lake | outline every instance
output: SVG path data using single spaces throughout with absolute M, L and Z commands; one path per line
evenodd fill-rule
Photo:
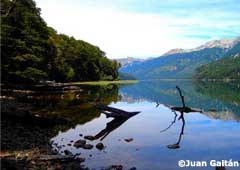
M 141 81 L 135 84 L 124 85 L 90 86 L 80 86 L 80 90 L 58 93 L 43 92 L 39 93 L 22 94 L 18 96 L 18 100 L 34 113 L 39 113 L 69 120 L 68 123 L 51 127 L 51 150 L 59 154 L 65 155 L 71 153 L 77 157 L 86 158 L 83 164 L 91 169 L 100 170 L 113 165 L 122 165 L 124 169 L 151 170 L 174 170 L 179 169 L 178 161 L 182 160 L 201 161 L 207 161 L 208 167 L 187 167 L 183 169 L 215 170 L 209 164 L 211 160 L 225 160 L 240 161 L 240 133 L 240 84 L 236 82 L 195 82 L 184 80 L 153 80 L 151 81 Z M 127 118 L 114 117 L 108 116 L 108 113 L 101 111 L 93 105 L 97 103 L 130 112 L 140 111 L 140 113 Z M 33 143 L 37 139 L 35 134 L 29 137 L 35 131 L 32 126 L 27 126 L 21 125 L 21 133 L 29 134 L 23 138 L 21 138 L 9 147 L 16 146 L 20 143 L 24 145 L 20 149 L 29 148 L 29 143 Z M 170 108 L 178 106 L 182 108 L 182 102 L 176 86 L 180 87 L 186 106 L 199 111 L 197 112 L 181 113 Z M 94 137 L 93 140 L 86 140 L 88 144 L 94 145 L 91 149 L 76 148 L 74 144 L 77 140 L 84 139 L 84 135 Z M 104 144 L 104 149 L 100 150 L 95 147 L 100 142 Z M 227 170 L 240 169 L 236 167 L 226 167 Z M 38 136 L 37 138 L 46 140 L 44 135 Z M 12 125 L 10 124 L 6 131 L 11 130 Z M 19 132 L 13 132 L 15 136 L 19 136 Z M 39 143 L 44 145 L 44 141 Z
M 68 129 L 64 131 L 60 131 L 52 140 L 53 146 L 59 153 L 64 154 L 64 150 L 67 150 L 74 154 L 80 154 L 80 157 L 86 158 L 85 165 L 90 168 L 97 169 L 101 169 L 109 165 L 122 165 L 126 170 L 135 167 L 140 170 L 145 170 L 160 169 L 169 170 L 178 169 L 178 160 L 204 161 L 217 160 L 227 160 L 240 161 L 240 126 L 239 122 L 240 118 L 240 85 L 237 83 L 227 83 L 211 82 L 193 83 L 190 81 L 164 81 L 156 80 L 154 81 L 141 81 L 137 84 L 120 86 L 120 87 L 112 85 L 108 87 L 84 87 L 84 93 L 93 94 L 98 102 L 109 104 L 109 106 L 131 112 L 136 111 L 140 111 L 140 113 L 124 121 L 118 120 L 115 118 L 107 118 L 104 113 L 88 113 L 88 119 Z M 185 124 L 179 119 L 180 113 L 171 110 L 167 105 L 178 106 L 182 106 L 181 99 L 176 88 L 176 84 L 180 87 L 185 98 L 185 102 L 187 106 L 201 110 L 203 112 L 184 113 Z M 101 151 L 96 148 L 89 150 L 85 150 L 81 148 L 75 148 L 70 141 L 74 142 L 82 138 L 87 135 L 96 136 L 95 140 L 86 142 L 95 145 L 101 141 L 106 147 Z M 84 112 L 91 111 L 85 102 L 77 106 L 83 108 Z M 216 169 L 210 166 L 202 168 L 185 168 L 187 169 Z M 74 103 L 67 105 L 74 108 Z M 170 147 L 177 143 L 177 148 Z M 77 111 L 81 114 L 81 108 Z M 77 115 L 76 110 L 72 109 Z M 126 139 L 130 139 L 127 143 Z M 79 97 L 81 101 L 81 95 Z

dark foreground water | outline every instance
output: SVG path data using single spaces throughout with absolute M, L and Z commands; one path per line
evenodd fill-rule
M 135 167 L 140 170 L 158 170 L 179 169 L 178 160 L 207 161 L 208 167 L 199 168 L 193 167 L 181 168 L 184 169 L 215 169 L 215 167 L 211 167 L 209 161 L 214 160 L 225 160 L 240 161 L 240 126 L 239 122 L 240 118 L 240 87 L 238 83 L 199 83 L 195 84 L 189 81 L 144 81 L 133 85 L 124 85 L 119 88 L 112 85 L 107 89 L 107 86 L 101 93 L 97 92 L 99 87 L 94 87 L 94 90 L 89 87 L 87 89 L 88 94 L 94 94 L 97 102 L 104 102 L 110 106 L 129 111 L 140 111 L 140 113 L 124 121 L 112 118 L 107 118 L 105 114 L 101 113 L 89 113 L 91 116 L 80 123 L 65 131 L 61 131 L 52 139 L 54 148 L 63 155 L 65 149 L 74 154 L 80 154 L 80 157 L 86 158 L 85 165 L 90 168 L 101 169 L 111 165 L 122 165 L 126 170 Z M 178 85 L 182 90 L 185 100 L 187 106 L 200 109 L 204 112 L 184 113 L 185 125 L 182 120 L 178 120 L 180 113 L 176 112 L 177 116 L 167 105 L 181 106 L 181 100 L 175 86 Z M 76 141 L 83 138 L 86 135 L 96 136 L 95 140 L 86 142 L 95 145 L 101 141 L 105 146 L 105 150 L 100 151 L 96 148 L 89 150 L 85 150 L 81 148 L 75 148 L 72 144 Z M 78 104 L 78 112 L 81 113 L 81 107 L 87 113 L 85 102 Z M 173 144 L 178 144 L 179 148 L 172 148 Z M 226 167 L 226 169 L 238 169 L 240 168 Z M 129 142 L 124 140 L 130 138 L 134 139 Z M 68 108 L 73 106 L 75 104 L 71 104 Z

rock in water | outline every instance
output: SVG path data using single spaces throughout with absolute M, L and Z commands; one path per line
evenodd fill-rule
M 131 170 L 137 170 L 137 168 L 136 167 L 132 167 L 132 168 L 129 169 Z
M 84 136 L 85 139 L 90 140 L 94 140 L 96 138 L 93 136 Z
M 133 140 L 133 138 L 129 138 L 124 140 L 127 142 L 132 142 Z
M 77 157 L 79 158 L 75 158 L 80 162 L 85 162 L 85 158 Z
M 86 143 L 86 140 L 81 139 L 79 140 L 74 143 L 74 147 L 79 148 L 83 147 Z
M 110 167 L 105 170 L 122 170 L 123 168 L 123 166 L 121 165 L 111 165 Z
M 177 149 L 181 147 L 177 144 L 174 144 L 166 146 L 170 149 Z
M 104 149 L 104 147 L 103 142 L 102 144 L 101 142 L 97 144 L 96 147 L 96 148 L 100 150 Z
M 68 150 L 64 150 L 65 155 L 71 155 L 73 154 L 69 151 Z
M 93 147 L 94 146 L 90 144 L 86 144 L 82 147 L 85 149 L 92 149 Z

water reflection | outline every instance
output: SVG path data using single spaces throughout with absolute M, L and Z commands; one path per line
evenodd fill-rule
M 181 116 L 178 118 L 182 120 L 182 125 L 181 130 L 179 135 L 178 140 L 175 144 L 171 144 L 167 146 L 169 149 L 176 149 L 180 148 L 180 144 L 182 137 L 182 136 L 184 133 L 185 121 L 184 117 L 184 113 L 182 112 L 181 111 Z M 175 118 L 174 123 L 176 119 L 176 115 Z
M 1 100 L 2 109 L 1 107 L 2 117 L 1 126 L 3 137 L 1 144 L 2 150 L 12 150 L 17 148 L 17 150 L 30 149 L 39 146 L 46 146 L 50 138 L 58 134 L 59 131 L 65 131 L 79 124 L 84 124 L 96 118 L 100 117 L 101 111 L 92 105 L 97 101 L 107 105 L 116 102 L 121 98 L 118 94 L 118 87 L 114 85 L 109 86 L 81 86 L 81 90 L 68 91 L 64 93 L 58 92 L 58 93 L 50 91 L 38 92 L 29 91 L 25 89 L 7 90 L 2 90 L 2 96 L 4 96 Z
M 103 169 L 109 165 L 123 165 L 124 169 L 129 169 L 134 166 L 141 170 L 164 169 L 179 169 L 177 162 L 182 159 L 187 160 L 213 160 L 232 159 L 236 160 L 240 157 L 239 144 L 240 137 L 239 134 L 240 126 L 238 122 L 233 120 L 240 120 L 239 111 L 239 87 L 233 84 L 229 86 L 225 85 L 213 85 L 205 83 L 195 85 L 188 81 L 149 81 L 127 86 L 118 87 L 114 85 L 106 86 L 81 86 L 82 91 L 77 91 L 61 94 L 11 94 L 16 102 L 31 112 L 53 117 L 66 119 L 69 122 L 51 127 L 52 135 L 53 147 L 59 154 L 71 153 L 86 158 L 85 165 L 91 169 Z M 134 116 L 126 117 L 111 117 L 108 112 L 93 106 L 97 103 L 101 103 L 110 107 L 133 112 L 137 110 L 142 112 Z M 86 140 L 86 143 L 92 145 L 92 149 L 77 148 L 73 146 L 75 142 L 81 140 L 85 140 L 84 136 L 92 135 L 92 140 Z M 100 139 L 106 147 L 101 151 L 94 147 Z M 181 96 L 179 99 L 179 92 L 175 85 L 181 86 L 184 103 Z M 12 123 L 5 131 L 10 129 L 14 130 Z M 123 139 L 130 139 L 134 139 L 130 142 L 127 142 Z M 10 139 L 4 142 L 13 144 Z M 191 112 L 200 110 L 204 111 L 194 113 Z M 28 141 L 27 135 L 23 140 Z M 223 119 L 229 121 L 215 120 L 217 119 Z M 28 133 L 34 133 L 34 129 Z M 16 145 L 22 141 L 13 143 Z M 216 88 L 225 89 L 220 91 Z M 225 97 L 228 93 L 232 95 Z M 204 169 L 211 169 L 210 166 Z M 29 141 L 34 143 L 33 139 Z M 221 91 L 221 95 L 217 94 Z
M 100 132 L 95 135 L 91 137 L 91 140 L 98 140 L 100 137 L 100 141 L 101 141 L 105 138 L 113 131 L 118 128 L 129 119 L 139 113 L 141 112 L 129 112 L 119 109 L 105 106 L 101 105 L 98 105 L 97 109 L 98 108 L 100 109 L 102 113 L 106 115 L 106 118 L 112 117 L 114 119 L 107 123 L 105 129 L 101 130 Z
M 181 89 L 177 86 L 176 87 L 177 91 L 178 90 L 180 98 L 181 98 L 182 103 L 182 107 L 174 107 L 176 106 L 170 107 L 170 108 L 175 115 L 174 119 L 169 126 L 165 129 L 160 132 L 162 132 L 167 130 L 176 122 L 177 114 L 176 112 L 178 111 L 180 114 L 179 118 L 178 119 L 178 120 L 182 120 L 182 124 L 181 131 L 179 135 L 178 141 L 174 144 L 171 144 L 167 146 L 170 149 L 176 149 L 180 148 L 180 144 L 182 137 L 182 136 L 184 133 L 185 121 L 184 114 L 187 113 L 196 112 L 200 112 L 198 111 L 193 109 L 187 106 L 186 106 L 185 102 L 185 98 L 182 93 Z
M 73 154 L 82 156 L 87 158 L 84 164 L 91 169 L 103 169 L 109 165 L 123 165 L 124 169 L 129 169 L 134 166 L 141 170 L 162 169 L 179 169 L 177 162 L 182 159 L 187 160 L 197 160 L 208 161 L 212 159 L 220 160 L 225 159 L 238 159 L 240 152 L 236 149 L 239 145 L 240 136 L 238 134 L 240 127 L 238 123 L 234 121 L 223 121 L 211 119 L 198 112 L 192 113 L 197 110 L 191 108 L 192 106 L 188 100 L 187 91 L 181 85 L 183 100 L 179 96 L 179 92 L 174 85 L 176 90 L 175 97 L 177 105 L 167 104 L 162 105 L 160 99 L 157 108 L 154 102 L 145 101 L 128 103 L 123 100 L 115 103 L 111 103 L 109 107 L 119 108 L 123 110 L 131 111 L 142 110 L 141 114 L 136 115 L 127 121 L 121 118 L 112 119 L 108 113 L 101 110 L 101 116 L 84 124 L 60 133 L 51 140 L 59 146 L 65 146 L 58 150 L 62 155 L 66 149 Z M 76 142 L 83 139 L 79 138 L 79 134 L 86 136 L 90 134 L 94 134 L 92 140 L 87 140 L 88 143 L 94 146 L 100 141 L 101 139 L 106 147 L 101 151 L 93 147 L 90 151 L 83 148 L 77 148 L 68 145 L 70 141 Z M 131 138 L 134 140 L 128 143 L 123 140 L 127 138 Z M 200 170 L 211 169 L 211 167 L 207 167 Z M 228 133 L 230 128 L 232 133 Z M 197 169 L 195 168 L 187 168 L 190 169 Z
M 158 104 L 172 105 L 175 106 L 180 104 L 180 102 L 176 96 L 178 93 L 177 89 L 175 88 L 177 84 L 183 89 L 183 93 L 186 97 L 185 100 L 188 104 L 194 108 L 199 108 L 196 110 L 202 110 L 203 114 L 207 115 L 209 117 L 217 119 L 230 120 L 240 120 L 240 87 L 239 82 L 230 82 L 226 83 L 220 82 L 198 82 L 192 83 L 191 81 L 179 80 L 164 81 L 162 80 L 155 80 L 153 81 L 142 81 L 136 84 L 129 86 L 125 86 L 120 89 L 120 92 L 122 96 L 122 101 L 125 101 L 129 103 L 140 102 L 146 100 L 150 102 L 156 102 L 158 106 Z

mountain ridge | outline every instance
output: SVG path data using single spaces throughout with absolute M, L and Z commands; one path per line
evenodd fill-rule
M 172 49 L 163 54 L 162 56 L 171 55 L 171 54 L 184 53 L 190 52 L 197 51 L 207 48 L 212 48 L 216 47 L 228 49 L 233 47 L 236 43 L 240 42 L 240 37 L 236 37 L 238 38 L 230 39 L 226 39 L 214 40 L 206 42 L 206 43 L 195 48 L 190 49 L 186 49 L 178 48 Z
M 124 67 L 120 68 L 120 71 L 126 73 L 131 74 L 138 79 L 162 79 L 167 78 L 165 79 L 171 78 L 175 79 L 182 78 L 190 78 L 194 75 L 197 68 L 201 66 L 218 60 L 224 57 L 227 52 L 236 45 L 236 43 L 240 42 L 240 38 L 238 37 L 234 39 L 226 39 L 210 41 L 206 43 L 201 46 L 188 50 L 184 50 L 180 49 L 171 52 L 170 54 L 161 56 L 156 58 L 143 61 L 139 63 L 133 63 Z
M 223 56 L 226 56 L 218 60 L 202 66 L 198 68 L 197 67 L 196 74 L 192 77 L 195 79 L 240 79 L 240 41 Z

